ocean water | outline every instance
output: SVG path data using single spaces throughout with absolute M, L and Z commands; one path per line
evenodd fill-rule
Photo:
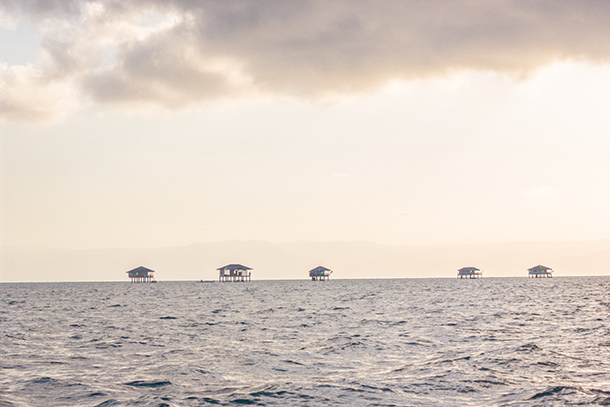
M 298 281 L 255 281 L 247 283 L 160 282 L 156 284 L 103 283 L 29 283 L 0 285 L 0 406 L 188 406 L 219 405 L 304 406 L 505 406 L 610 405 L 610 277 L 555 278 L 550 279 L 486 278 L 477 280 L 429 279 Z

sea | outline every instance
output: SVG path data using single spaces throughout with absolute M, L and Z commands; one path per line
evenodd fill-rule
M 135 285 L 129 282 L 24 283 L 0 283 L 0 406 L 203 406 L 255 405 L 260 406 L 543 406 L 610 405 L 610 277 L 562 277 L 535 279 L 524 278 L 331 280 L 327 281 L 294 280 L 230 283 L 185 281 Z

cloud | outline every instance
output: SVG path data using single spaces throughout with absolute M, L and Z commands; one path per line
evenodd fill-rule
M 58 118 L 76 109 L 74 102 L 75 98 L 70 86 L 65 84 L 55 84 L 45 80 L 43 72 L 30 66 L 16 66 L 10 67 L 5 63 L 0 65 L 0 88 L 2 92 L 0 98 L 0 114 L 5 118 L 31 123 L 44 123 Z
M 194 2 L 190 0 L 142 0 L 135 2 L 111 0 L 93 2 L 72 0 L 42 1 L 3 0 L 0 4 L 6 14 L 36 23 L 45 34 L 42 53 L 48 57 L 35 67 L 42 73 L 37 87 L 76 86 L 83 99 L 98 104 L 125 106 L 153 105 L 168 109 L 178 109 L 219 99 L 271 94 L 313 99 L 339 94 L 349 94 L 373 91 L 391 81 L 445 75 L 462 70 L 490 70 L 520 76 L 559 60 L 582 60 L 606 64 L 610 59 L 610 3 L 603 0 L 557 1 L 469 0 L 380 2 L 255 0 Z M 37 113 L 15 112 L 3 113 L 5 120 L 19 120 Z

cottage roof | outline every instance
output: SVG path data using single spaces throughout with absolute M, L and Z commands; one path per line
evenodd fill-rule
M 531 272 L 533 271 L 536 272 L 552 271 L 552 269 L 548 267 L 542 265 L 538 265 L 527 270 Z
M 457 271 L 462 272 L 479 271 L 481 270 L 475 267 L 464 267 L 460 269 Z
M 331 270 L 322 266 L 319 266 L 309 271 L 311 273 L 318 273 L 327 271 L 331 271 L 332 272 Z
M 247 267 L 240 264 L 230 264 L 223 267 L 216 269 L 218 270 L 223 271 L 230 270 L 228 271 L 241 270 L 252 270 L 252 268 Z
M 127 273 L 134 274 L 142 273 L 143 274 L 150 273 L 154 273 L 154 270 L 152 270 L 142 266 L 140 266 L 131 270 L 127 271 Z

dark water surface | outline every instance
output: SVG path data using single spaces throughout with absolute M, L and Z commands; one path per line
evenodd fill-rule
M 476 280 L 430 279 L 299 281 L 256 281 L 244 283 L 161 282 L 157 284 L 105 283 L 29 283 L 0 285 L 0 406 L 104 406 L 123 405 L 150 406 L 251 405 L 450 406 L 610 405 L 610 277 L 574 277 L 549 279 L 491 278 Z

